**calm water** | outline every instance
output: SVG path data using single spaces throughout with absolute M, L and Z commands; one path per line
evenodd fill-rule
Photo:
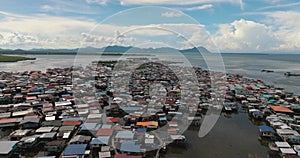
M 175 158 L 195 157 L 214 158 L 222 157 L 229 158 L 241 158 L 248 157 L 263 158 L 268 157 L 268 147 L 261 145 L 258 139 L 258 124 L 253 124 L 248 118 L 247 114 L 240 112 L 237 114 L 222 114 L 212 131 L 205 138 L 198 138 L 198 128 L 191 128 L 185 132 L 189 143 L 185 149 L 176 147 L 171 147 L 167 150 L 167 154 L 162 157 Z M 300 55 L 252 55 L 230 54 L 223 54 L 223 58 L 227 72 L 240 74 L 248 77 L 261 79 L 268 83 L 277 87 L 282 87 L 297 94 L 300 94 L 300 86 L 299 77 L 285 77 L 284 73 L 288 71 L 295 73 L 300 73 Z M 12 71 L 37 70 L 44 70 L 50 67 L 66 67 L 74 65 L 74 56 L 64 55 L 53 55 L 49 56 L 43 55 L 38 56 L 29 56 L 34 57 L 38 59 L 32 63 L 32 61 L 25 61 L 14 63 L 0 63 L 0 71 Z M 187 55 L 193 65 L 200 65 L 205 67 L 205 63 L 202 57 L 192 54 Z M 87 56 L 78 60 L 77 63 L 85 63 L 85 61 L 90 61 L 96 58 Z M 116 60 L 120 57 L 110 56 L 103 56 L 101 60 Z M 268 69 L 276 71 L 273 73 L 265 73 L 260 71 L 263 69 Z

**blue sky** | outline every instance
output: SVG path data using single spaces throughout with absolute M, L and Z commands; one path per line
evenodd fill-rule
M 0 48 L 18 49 L 45 48 L 75 48 L 87 46 L 102 47 L 109 45 L 130 45 L 137 46 L 142 43 L 162 43 L 162 45 L 183 49 L 195 46 L 203 46 L 212 50 L 217 49 L 223 52 L 294 52 L 300 51 L 300 20 L 300 11 L 300 2 L 296 0 L 176 0 L 59 0 L 0 0 Z

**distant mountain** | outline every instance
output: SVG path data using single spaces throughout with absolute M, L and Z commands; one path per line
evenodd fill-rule
M 209 52 L 206 48 L 202 47 L 187 49 L 183 50 L 179 50 L 172 48 L 167 47 L 155 48 L 140 48 L 129 46 L 130 47 L 120 46 L 109 46 L 107 47 L 102 48 L 88 47 L 83 48 L 67 49 L 48 49 L 38 48 L 29 50 L 15 49 L 17 50 L 4 49 L 0 49 L 0 53 L 6 53 L 25 54 L 37 54 L 42 53 L 40 54 L 46 53 L 50 53 L 57 54 L 61 53 L 74 54 L 78 52 L 78 51 L 83 52 L 92 53 L 96 52 L 113 53 L 122 53 L 129 52 L 136 53 L 141 52 L 139 53 L 148 52 L 170 52 L 179 51 L 182 53 L 200 53 L 198 52 L 205 53 L 209 53 Z
M 34 48 L 36 49 L 32 49 L 28 51 L 39 52 L 51 52 L 49 53 L 54 52 L 78 52 L 79 49 L 78 48 L 74 49 L 44 49 L 42 48 L 38 49 Z
M 195 46 L 194 48 L 182 50 L 180 50 L 180 52 L 185 53 L 209 53 L 211 52 L 206 49 L 207 48 L 202 47 L 198 47 L 196 48 Z
M 118 46 L 109 46 L 101 49 L 103 49 L 103 52 L 126 52 L 134 47 L 128 46 L 130 47 Z

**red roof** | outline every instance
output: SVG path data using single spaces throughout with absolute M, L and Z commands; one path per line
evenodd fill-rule
M 33 100 L 38 98 L 35 96 L 27 96 L 26 99 L 29 100 Z
M 116 158 L 142 158 L 142 156 L 134 156 L 122 154 L 117 154 L 113 157 Z
M 18 118 L 11 118 L 7 119 L 2 119 L 0 120 L 0 124 L 3 123 L 13 123 L 17 122 Z
M 168 129 L 168 134 L 171 134 L 176 135 L 177 134 L 177 130 L 175 128 L 172 128 Z
M 119 122 L 119 118 L 107 118 L 107 122 L 112 123 L 118 123 Z
M 270 106 L 270 107 L 273 111 L 277 112 L 281 113 L 279 112 L 284 113 L 293 113 L 293 111 L 288 108 L 284 106 Z
M 83 123 L 79 120 L 74 120 L 70 121 L 65 121 L 61 124 L 64 126 L 73 125 L 80 125 Z
M 105 129 L 101 128 L 97 131 L 96 136 L 111 136 L 113 133 L 113 129 Z
M 42 118 L 44 116 L 33 115 L 31 116 L 24 116 L 24 119 L 37 118 Z

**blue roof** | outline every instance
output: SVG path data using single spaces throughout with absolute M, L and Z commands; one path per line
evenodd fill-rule
M 64 118 L 60 121 L 74 121 L 85 120 L 85 118 L 83 117 L 71 117 L 69 118 Z
M 146 133 L 147 129 L 145 128 L 137 128 L 137 130 L 135 131 L 142 133 Z
M 269 103 L 276 103 L 278 101 L 276 100 L 272 99 L 267 102 Z
M 139 107 L 123 107 L 121 108 L 125 111 L 138 111 L 139 109 Z
M 265 94 L 261 96 L 264 98 L 270 98 L 274 96 L 269 94 Z
M 87 144 L 72 144 L 68 145 L 64 151 L 64 156 L 77 155 L 83 155 L 85 154 L 85 150 L 87 146 Z
M 166 121 L 168 119 L 166 117 L 162 117 L 158 119 L 161 121 Z
M 136 145 L 135 142 L 123 142 L 121 145 L 121 149 L 119 149 L 123 152 L 133 152 L 137 153 L 140 152 L 140 145 Z
M 90 144 L 95 145 L 108 145 L 109 143 L 110 136 L 100 136 L 96 138 L 93 138 Z
M 135 134 L 131 131 L 125 130 L 124 131 L 120 131 L 116 134 L 115 138 L 126 139 L 133 139 L 134 135 Z
M 80 126 L 81 130 L 97 130 L 102 126 L 100 124 L 96 123 L 85 123 Z
M 259 111 L 253 111 L 252 114 L 255 115 L 263 115 L 263 112 Z
M 275 133 L 274 129 L 272 127 L 264 125 L 260 126 L 259 127 L 260 131 L 263 132 L 270 132 Z

